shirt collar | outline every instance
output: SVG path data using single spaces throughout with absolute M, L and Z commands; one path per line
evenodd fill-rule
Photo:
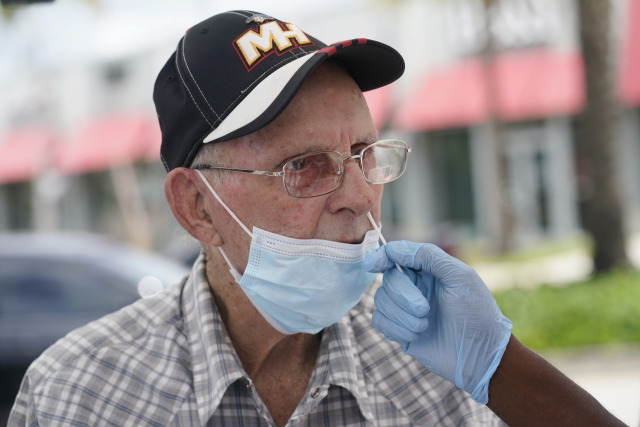
M 356 399 L 362 413 L 372 425 L 375 425 L 374 412 L 368 394 L 360 358 L 355 345 L 356 341 L 351 322 L 351 317 L 349 312 L 337 322 L 324 330 L 316 369 L 328 369 L 328 384 L 342 387 L 349 391 Z

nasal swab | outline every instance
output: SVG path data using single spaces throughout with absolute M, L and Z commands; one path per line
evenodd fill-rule
M 384 246 L 388 245 L 385 239 L 382 234 L 380 229 L 372 217 L 370 211 L 369 213 L 368 211 L 367 216 L 370 222 L 378 234 L 380 239 Z M 400 272 L 404 273 L 404 272 L 400 266 L 396 263 L 395 265 L 398 269 Z

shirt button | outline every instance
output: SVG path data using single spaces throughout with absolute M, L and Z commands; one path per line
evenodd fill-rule
M 314 398 L 318 397 L 320 394 L 320 388 L 314 388 L 310 394 L 311 397 Z

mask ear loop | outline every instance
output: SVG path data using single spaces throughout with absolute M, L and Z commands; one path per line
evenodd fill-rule
M 254 235 L 249 230 L 239 219 L 233 212 L 222 200 L 217 193 L 210 184 L 209 182 L 204 176 L 200 170 L 194 170 L 200 177 L 205 184 L 216 199 L 225 209 L 230 215 L 244 230 L 252 239 Z
M 225 209 L 230 215 L 243 229 L 253 240 L 253 234 L 249 230 L 239 219 L 233 212 L 222 200 L 204 176 L 200 170 L 195 170 L 207 187 L 216 199 Z M 238 284 L 241 279 L 242 275 L 234 268 L 224 250 L 219 246 L 218 249 L 229 267 L 230 272 Z
M 378 234 L 380 239 L 384 246 L 388 245 L 385 239 L 382 234 L 380 229 L 372 217 L 371 213 L 369 212 L 368 211 L 367 216 L 374 229 L 375 229 Z M 403 273 L 404 275 L 404 272 L 400 266 L 396 263 L 395 265 L 399 271 Z

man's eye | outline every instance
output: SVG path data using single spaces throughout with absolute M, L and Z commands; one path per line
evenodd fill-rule
M 356 155 L 360 154 L 362 150 L 366 148 L 369 145 L 367 144 L 362 143 L 354 145 L 351 148 L 351 155 Z
M 306 164 L 307 159 L 305 158 L 299 158 L 301 159 L 296 159 L 290 162 L 289 164 L 289 168 L 298 171 L 304 168 Z

